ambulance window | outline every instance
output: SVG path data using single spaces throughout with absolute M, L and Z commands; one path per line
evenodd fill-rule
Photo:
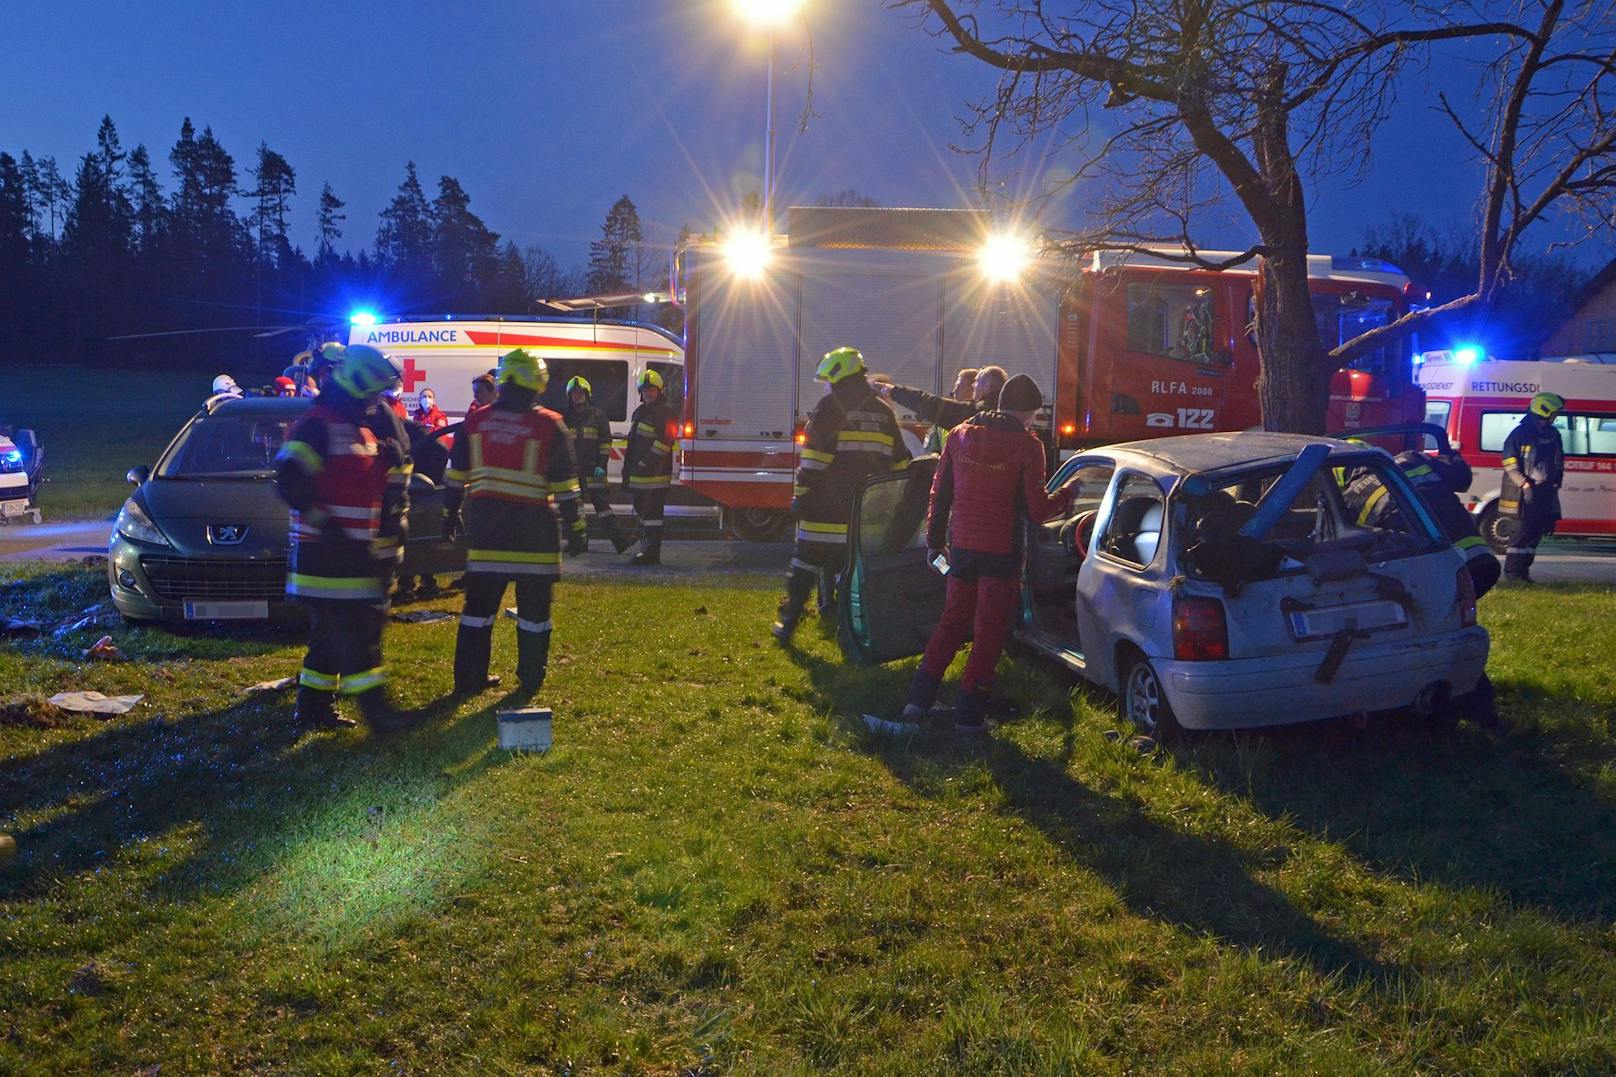
M 667 401 L 678 414 L 683 412 L 684 367 L 680 364 L 661 362 L 647 362 L 646 366 L 662 376 Z
M 566 385 L 575 376 L 581 376 L 590 383 L 592 402 L 605 412 L 609 421 L 622 422 L 628 418 L 628 363 L 623 360 L 604 360 L 557 358 L 545 357 L 550 374 L 549 382 L 541 398 L 542 405 L 565 415 L 569 407 Z
M 1446 429 L 1451 412 L 1452 402 L 1444 400 L 1436 400 L 1427 398 L 1424 423 L 1436 425 Z
M 1519 423 L 1523 414 L 1520 410 L 1507 412 L 1484 412 L 1481 418 L 1480 449 L 1485 452 L 1500 452 L 1508 435 Z
M 1569 416 L 1562 415 L 1556 419 L 1555 425 L 1561 430 L 1562 440 L 1566 454 L 1574 456 L 1605 456 L 1616 455 L 1616 423 L 1606 416 L 1575 415 Z
M 1127 347 L 1129 351 L 1140 352 L 1206 365 L 1217 363 L 1214 345 L 1214 299 L 1211 287 L 1189 284 L 1129 284 L 1126 289 Z

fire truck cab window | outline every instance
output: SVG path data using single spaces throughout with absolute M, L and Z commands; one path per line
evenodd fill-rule
M 546 357 L 550 380 L 541 398 L 541 405 L 565 415 L 569 406 L 566 390 L 567 382 L 575 376 L 581 376 L 591 384 L 591 401 L 605 412 L 609 421 L 618 422 L 626 421 L 629 384 L 629 364 L 622 360 L 598 360 L 555 358 Z
M 1210 287 L 1187 284 L 1128 284 L 1126 290 L 1127 350 L 1207 365 L 1214 364 L 1213 295 Z
M 1371 330 L 1391 322 L 1397 315 L 1392 300 L 1384 298 L 1365 298 L 1354 292 L 1315 294 L 1312 298 L 1315 317 L 1323 346 L 1330 350 Z M 1393 346 L 1387 346 L 1358 357 L 1347 364 L 1349 368 L 1402 383 L 1407 364 L 1400 358 L 1401 350 Z

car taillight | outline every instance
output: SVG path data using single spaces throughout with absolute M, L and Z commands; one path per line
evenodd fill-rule
M 1460 567 L 1456 577 L 1456 592 L 1462 627 L 1472 627 L 1478 623 L 1477 598 L 1472 578 L 1467 567 Z
M 1215 598 L 1191 596 L 1177 596 L 1173 604 L 1173 633 L 1174 655 L 1177 660 L 1197 661 L 1220 660 L 1229 658 L 1228 637 L 1225 608 L 1221 600 Z

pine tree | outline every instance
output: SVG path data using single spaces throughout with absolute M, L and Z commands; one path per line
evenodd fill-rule
M 627 195 L 622 195 L 610 208 L 603 223 L 601 240 L 591 242 L 586 289 L 593 294 L 640 290 L 643 265 L 643 230 L 636 207 Z
M 347 216 L 341 212 L 346 203 L 336 197 L 328 181 L 323 186 L 319 199 L 318 220 L 318 261 L 328 262 L 335 256 L 335 245 L 342 235 L 342 225 Z
M 136 240 L 143 259 L 149 259 L 156 250 L 167 209 L 159 183 L 152 168 L 149 154 L 144 144 L 139 144 L 129 156 L 130 195 L 132 199 Z
M 480 289 L 496 256 L 498 238 L 470 208 L 470 198 L 456 179 L 444 175 L 439 181 L 439 192 L 431 207 L 432 243 L 432 269 L 436 279 L 438 296 L 445 305 L 463 310 L 476 307 Z
M 431 210 L 418 178 L 415 163 L 411 161 L 406 164 L 406 176 L 397 193 L 380 215 L 381 221 L 376 238 L 375 251 L 377 260 L 386 265 L 407 270 L 420 268 L 428 264 L 432 233 Z
M 261 142 L 257 152 L 257 163 L 253 172 L 254 187 L 249 196 L 256 200 L 250 223 L 257 234 L 258 259 L 266 265 L 280 265 L 290 254 L 287 219 L 290 207 L 290 200 L 296 190 L 295 171 L 283 156 Z

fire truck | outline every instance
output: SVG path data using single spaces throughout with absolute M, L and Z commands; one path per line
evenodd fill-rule
M 1252 336 L 1254 263 L 1219 272 L 1196 268 L 1171 253 L 1096 251 L 1081 261 L 1035 257 L 1030 241 L 994 230 L 989 214 L 962 210 L 792 207 L 785 236 L 743 232 L 695 239 L 677 254 L 673 292 L 686 311 L 686 391 L 680 474 L 682 482 L 721 504 L 730 529 L 744 538 L 766 540 L 784 528 L 803 421 L 823 390 L 812 381 L 817 358 L 838 345 L 858 346 L 873 372 L 936 393 L 946 393 L 958 368 L 993 364 L 1034 377 L 1048 395 L 1038 426 L 1054 454 L 1063 457 L 1088 446 L 1194 431 L 1239 430 L 1260 424 L 1257 347 Z M 1382 260 L 1318 256 L 1308 258 L 1316 318 L 1329 348 L 1407 312 L 1414 288 L 1402 271 Z M 1332 383 L 1329 428 L 1340 430 L 1422 420 L 1424 397 L 1412 378 L 1412 356 L 1400 345 L 1371 352 L 1337 373 Z M 899 416 L 918 435 L 916 416 Z

